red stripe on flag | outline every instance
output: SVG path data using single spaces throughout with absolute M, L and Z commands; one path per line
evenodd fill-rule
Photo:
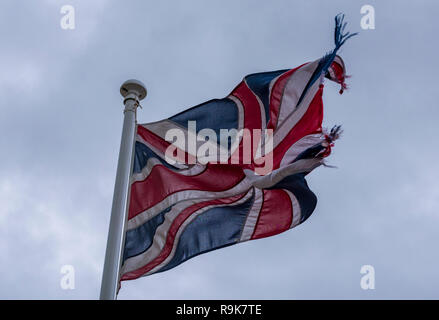
M 148 129 L 141 125 L 137 125 L 137 134 L 147 142 L 150 144 L 159 151 L 164 154 L 165 154 L 166 150 L 171 144 L 171 143 L 165 140 Z
M 245 151 L 244 149 L 245 137 L 242 138 L 239 146 L 230 157 L 228 162 L 231 163 L 240 164 L 242 168 L 251 168 L 251 162 L 254 156 L 252 150 L 253 143 L 259 144 L 259 140 L 254 143 L 252 139 L 260 139 L 260 137 L 256 137 L 252 134 L 254 129 L 262 129 L 262 124 L 261 107 L 255 95 L 243 80 L 233 91 L 232 95 L 241 101 L 244 111 L 244 128 L 249 130 L 250 136 Z M 244 163 L 245 159 L 250 155 L 250 163 Z M 250 154 L 245 156 L 243 152 L 250 152 Z M 231 161 L 235 158 L 235 162 Z
M 243 81 L 233 90 L 232 95 L 240 100 L 243 106 L 244 110 L 244 127 L 250 130 L 254 129 L 261 128 L 261 111 L 259 103 L 255 95 L 250 89 L 244 81 Z
M 270 97 L 269 98 L 270 104 L 269 102 L 270 108 L 270 119 L 266 128 L 275 130 L 277 126 L 277 122 L 279 114 L 279 110 L 281 103 L 285 87 L 287 82 L 292 74 L 307 63 L 305 63 L 298 67 L 290 70 L 281 75 L 276 81 L 272 88 Z
M 305 113 L 302 117 L 290 131 L 287 135 L 271 153 L 266 155 L 267 157 L 272 156 L 273 158 L 273 168 L 275 169 L 279 168 L 281 161 L 285 154 L 292 145 L 299 140 L 309 134 L 318 133 L 322 131 L 323 111 L 323 104 L 322 100 L 323 88 L 323 84 L 321 84 L 318 90 Z
M 291 199 L 285 191 L 281 189 L 274 189 L 272 190 L 263 190 L 264 197 L 264 201 L 251 239 L 255 239 L 267 237 L 278 234 L 287 230 L 290 228 L 292 221 L 292 208 Z
M 167 149 L 171 144 L 171 143 L 167 141 L 153 132 L 141 125 L 137 125 L 137 133 L 141 138 L 147 142 L 153 147 L 155 148 L 164 155 Z M 179 161 L 185 163 L 191 163 L 191 164 L 195 163 L 195 157 L 189 154 L 184 150 L 178 149 L 181 150 L 181 155 L 185 158 L 175 158 Z M 178 156 L 178 153 L 173 155 L 174 157 Z
M 128 219 L 130 219 L 158 203 L 170 195 L 174 193 L 187 190 L 216 191 L 224 191 L 233 187 L 242 180 L 245 175 L 240 167 L 235 166 L 219 165 L 212 165 L 208 164 L 206 169 L 198 175 L 190 176 L 181 175 L 163 166 L 154 166 L 146 180 L 134 182 L 131 187 L 129 212 Z

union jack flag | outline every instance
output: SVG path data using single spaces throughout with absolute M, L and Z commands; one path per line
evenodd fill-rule
M 316 196 L 309 188 L 305 179 L 306 175 L 317 167 L 323 164 L 340 132 L 339 125 L 328 131 L 322 128 L 323 112 L 322 96 L 325 78 L 340 83 L 342 92 L 345 87 L 345 63 L 336 53 L 338 49 L 351 34 L 343 34 L 344 25 L 339 15 L 336 19 L 335 49 L 322 58 L 291 69 L 247 75 L 226 98 L 207 101 L 163 121 L 137 125 L 137 130 L 127 226 L 120 280 L 128 280 L 168 270 L 199 254 L 241 242 L 272 236 L 290 229 L 305 221 L 312 214 L 317 202 Z M 244 135 L 233 135 L 228 142 L 225 162 L 209 161 L 201 163 L 197 158 L 197 149 L 190 146 L 190 136 L 201 134 L 207 129 L 219 136 L 222 129 L 260 133 L 250 137 L 253 145 L 258 145 L 244 162 Z M 169 140 L 167 133 L 175 128 L 184 134 L 184 143 L 179 144 Z M 179 154 L 178 161 L 170 162 L 167 152 L 171 146 Z M 269 170 L 262 173 L 257 172 L 267 161 L 271 161 Z M 190 121 L 195 121 L 197 128 L 190 128 Z M 271 147 L 261 151 L 269 140 Z M 203 142 L 195 139 L 195 145 Z M 221 149 L 218 141 L 212 141 Z M 273 132 L 268 136 L 263 132 Z

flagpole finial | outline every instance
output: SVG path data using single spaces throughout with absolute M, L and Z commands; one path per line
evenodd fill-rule
M 138 100 L 138 101 L 142 100 L 146 97 L 147 93 L 146 87 L 145 86 L 141 81 L 133 79 L 131 79 L 124 82 L 121 87 L 120 90 L 121 95 L 126 99 L 123 100 L 131 99 Z

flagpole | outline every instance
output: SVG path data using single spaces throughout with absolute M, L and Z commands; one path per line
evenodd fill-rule
M 136 129 L 136 110 L 139 105 L 139 101 L 145 98 L 147 92 L 145 86 L 140 81 L 134 80 L 128 80 L 121 85 L 120 92 L 124 99 L 124 118 L 115 185 L 112 206 L 105 259 L 102 278 L 100 297 L 101 300 L 116 300 L 120 269 L 122 262 L 125 233 L 125 227 L 129 202 L 130 180 L 133 163 L 133 158 Z

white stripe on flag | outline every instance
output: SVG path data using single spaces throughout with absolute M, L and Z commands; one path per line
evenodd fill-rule
M 294 194 L 288 190 L 284 189 L 283 189 L 288 195 L 290 198 L 292 205 L 292 222 L 290 226 L 290 228 L 292 228 L 296 226 L 300 223 L 301 215 L 301 209 L 298 201 Z
M 253 205 L 249 212 L 241 235 L 240 241 L 245 241 L 250 240 L 251 236 L 252 236 L 262 207 L 263 201 L 263 193 L 260 189 L 256 188 L 254 188 L 255 192 L 255 196 Z
M 174 205 L 179 202 L 187 200 L 192 200 L 197 199 L 201 201 L 230 197 L 236 195 L 240 194 L 248 190 L 251 186 L 250 181 L 244 179 L 233 187 L 227 190 L 215 192 L 199 190 L 186 190 L 174 193 L 170 195 L 157 204 L 150 208 L 137 215 L 129 220 L 127 224 L 127 230 L 133 229 L 141 225 L 161 212 L 172 205 Z

